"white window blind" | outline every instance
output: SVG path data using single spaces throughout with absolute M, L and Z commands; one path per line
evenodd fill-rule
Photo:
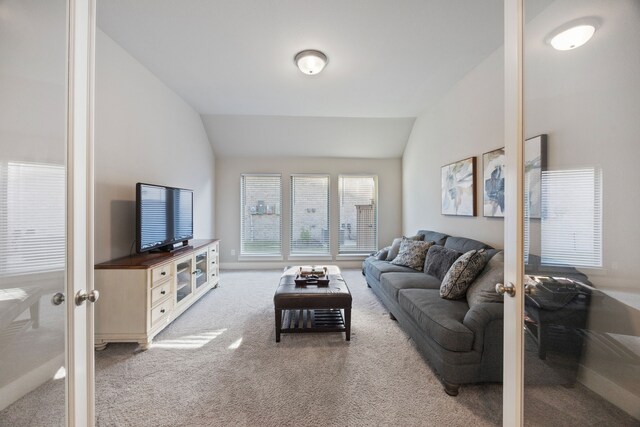
M 568 170 L 543 171 L 542 180 L 542 204 L 543 210 L 541 230 L 541 258 L 543 264 L 556 265 L 567 265 L 579 267 L 592 267 L 597 268 L 602 266 L 602 222 L 601 179 L 599 170 L 593 168 Z
M 65 266 L 65 217 L 66 202 L 65 167 L 61 165 L 8 162 L 0 164 L 0 275 L 14 275 L 63 270 Z
M 364 254 L 377 250 L 377 176 L 339 176 L 340 217 L 339 226 L 339 254 Z
M 291 175 L 291 224 L 290 251 L 291 255 L 330 255 L 329 232 L 329 175 Z
M 241 179 L 241 255 L 254 255 L 259 256 L 282 255 L 281 210 L 281 176 L 277 174 L 242 174 Z

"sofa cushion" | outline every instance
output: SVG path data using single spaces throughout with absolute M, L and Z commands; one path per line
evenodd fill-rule
M 455 261 L 462 255 L 460 252 L 440 246 L 435 245 L 430 247 L 427 254 L 424 265 L 424 273 L 437 277 L 441 281 Z
M 504 283 L 504 253 L 501 251 L 491 258 L 482 272 L 469 287 L 466 294 L 468 304 L 471 308 L 480 303 L 495 302 L 503 302 L 503 297 L 495 292 L 495 285 L 498 283 Z
M 398 298 L 399 305 L 412 317 L 419 327 L 441 346 L 447 350 L 464 352 L 472 350 L 474 339 L 474 333 L 462 323 L 469 308 L 465 300 L 454 301 L 442 299 L 437 289 L 404 289 L 399 291 Z
M 369 263 L 368 269 L 368 273 L 372 276 L 379 281 L 381 276 L 386 273 L 393 272 L 402 272 L 409 273 L 424 274 L 422 272 L 418 272 L 411 268 L 399 265 L 392 264 L 387 261 L 383 261 L 375 260 Z
M 424 235 L 418 235 L 407 237 L 405 236 L 394 239 L 388 253 L 386 260 L 391 261 L 395 259 L 399 252 L 402 241 L 405 239 L 417 241 L 421 241 L 424 239 Z
M 442 282 L 440 289 L 440 294 L 443 298 L 452 300 L 462 298 L 466 295 L 467 289 L 473 281 L 485 267 L 487 260 L 483 249 L 479 250 L 473 250 L 469 251 L 456 260 L 446 274 Z
M 410 289 L 414 288 L 421 289 L 434 289 L 438 290 L 441 282 L 436 277 L 425 274 L 410 274 L 398 272 L 391 272 L 381 276 L 380 286 L 384 293 L 388 295 L 392 300 L 397 301 L 398 299 L 398 292 L 403 289 Z
M 443 246 L 446 240 L 449 236 L 443 233 L 436 232 L 428 230 L 419 230 L 417 234 L 424 236 L 423 241 L 434 241 L 436 245 Z
M 465 253 L 471 250 L 490 249 L 491 247 L 481 242 L 471 239 L 461 237 L 457 237 L 449 236 L 446 241 L 444 245 L 447 248 L 455 250 L 462 253 Z
M 406 266 L 418 271 L 422 271 L 424 267 L 425 259 L 428 250 L 433 244 L 433 242 L 416 241 L 407 239 L 403 239 L 400 248 L 400 250 L 397 256 L 391 263 L 393 264 Z

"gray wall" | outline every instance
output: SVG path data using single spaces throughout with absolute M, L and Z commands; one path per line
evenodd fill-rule
M 385 246 L 401 233 L 401 159 L 356 159 L 334 158 L 216 158 L 216 222 L 217 237 L 221 239 L 221 262 L 223 268 L 234 268 L 279 267 L 287 263 L 287 257 L 283 261 L 263 262 L 238 261 L 240 246 L 240 177 L 242 173 L 283 173 L 283 202 L 282 206 L 283 230 L 283 253 L 287 254 L 289 250 L 290 184 L 289 175 L 293 173 L 323 173 L 330 174 L 330 203 L 331 239 L 333 259 L 336 260 L 338 236 L 337 224 L 339 215 L 338 192 L 338 174 L 376 174 L 378 178 L 378 227 L 379 233 L 378 240 L 379 246 Z M 337 262 L 336 264 L 357 266 L 358 262 L 346 263 Z M 233 249 L 237 255 L 230 255 Z
M 215 158 L 200 117 L 193 109 L 104 33 L 98 29 L 96 45 L 95 162 L 95 260 L 101 262 L 129 254 L 135 237 L 135 183 L 142 182 L 194 189 L 194 233 L 196 238 L 214 238 L 214 224 Z

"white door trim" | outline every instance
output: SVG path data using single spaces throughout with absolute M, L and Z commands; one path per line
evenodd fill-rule
M 523 410 L 524 348 L 523 344 L 524 310 L 523 285 L 524 261 L 524 213 L 523 113 L 523 19 L 524 11 L 523 0 L 505 0 L 504 6 L 505 86 L 505 141 L 506 155 L 505 220 L 504 225 L 505 269 L 504 276 L 505 284 L 512 283 L 516 290 L 515 297 L 504 295 L 504 356 L 503 379 L 503 426 L 523 426 Z
M 95 0 L 68 0 L 68 46 L 67 145 L 67 243 L 66 290 L 67 330 L 66 342 L 67 398 L 67 426 L 94 426 L 93 395 L 94 387 L 92 338 L 93 334 L 92 309 L 87 309 L 87 303 L 77 306 L 73 300 L 77 292 L 82 289 L 92 290 L 93 262 L 93 221 L 92 216 L 93 170 L 92 166 L 93 124 L 93 34 L 95 26 Z

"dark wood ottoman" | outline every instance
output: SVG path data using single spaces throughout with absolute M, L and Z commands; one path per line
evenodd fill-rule
M 329 279 L 329 285 L 325 287 L 310 285 L 303 287 L 296 287 L 295 280 L 299 267 L 293 267 L 286 270 L 281 277 L 279 285 L 274 295 L 276 342 L 280 342 L 280 333 L 329 332 L 345 332 L 346 341 L 350 341 L 350 332 L 352 297 L 346 283 L 342 277 L 338 266 L 326 266 Z

